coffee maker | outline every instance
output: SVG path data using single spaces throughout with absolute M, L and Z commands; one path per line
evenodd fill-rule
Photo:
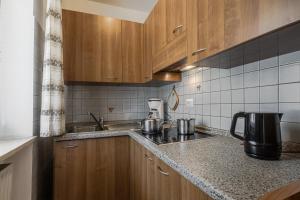
M 153 119 L 158 119 L 163 121 L 164 119 L 164 103 L 162 99 L 154 98 L 150 98 L 149 100 L 148 98 L 149 113 L 148 118 Z

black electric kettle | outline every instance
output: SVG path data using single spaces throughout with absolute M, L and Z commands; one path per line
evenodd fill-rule
M 282 149 L 281 138 L 281 134 L 280 121 L 283 114 L 279 113 L 251 113 L 239 112 L 234 115 L 231 126 L 230 132 L 232 136 L 244 141 L 244 150 L 247 155 L 255 158 L 267 160 L 278 160 L 280 157 Z M 238 118 L 244 118 L 245 121 L 244 136 L 237 135 L 235 132 L 236 125 Z

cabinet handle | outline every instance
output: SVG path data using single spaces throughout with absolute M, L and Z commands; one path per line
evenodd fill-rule
M 193 52 L 192 51 L 192 56 L 196 55 L 197 54 L 206 50 L 208 50 L 206 48 L 202 48 L 197 50 Z
M 67 149 L 68 148 L 77 148 L 79 146 L 77 145 L 68 145 L 63 147 Z
M 153 159 L 149 157 L 148 158 L 149 161 L 153 161 Z
M 183 26 L 184 25 L 180 25 L 176 27 L 175 27 L 173 31 L 173 35 L 174 34 L 178 31 L 177 30 L 182 28 Z
M 169 176 L 169 173 L 162 171 L 162 169 L 158 166 L 157 168 L 162 175 Z

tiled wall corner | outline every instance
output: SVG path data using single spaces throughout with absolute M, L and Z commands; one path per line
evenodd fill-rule
M 250 42 L 237 48 L 224 53 L 205 62 L 205 66 L 201 62 L 197 68 L 183 73 L 183 81 L 175 84 L 176 89 L 179 94 L 180 100 L 178 109 L 174 112 L 168 111 L 172 119 L 184 117 L 195 117 L 197 124 L 220 129 L 229 130 L 233 114 L 241 111 L 250 112 L 282 112 L 284 115 L 281 123 L 283 140 L 291 140 L 300 142 L 300 23 Z M 160 97 L 166 100 L 173 85 L 161 86 L 159 90 Z M 237 131 L 243 132 L 244 127 L 243 120 L 239 120 L 237 124 Z M 187 107 L 185 102 L 189 99 L 193 101 L 193 108 Z M 224 66 L 230 68 L 226 69 L 219 69 Z
M 87 112 L 93 112 L 96 116 L 100 116 L 104 117 L 104 120 L 112 121 L 117 120 L 126 120 L 141 119 L 145 118 L 149 110 L 148 108 L 147 99 L 150 98 L 158 98 L 158 88 L 150 87 L 134 87 L 112 86 L 65 86 L 65 94 L 66 116 L 66 123 L 77 122 L 86 122 L 91 121 L 91 119 Z

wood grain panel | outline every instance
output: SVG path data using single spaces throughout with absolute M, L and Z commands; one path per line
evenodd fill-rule
M 207 195 L 207 194 L 203 192 L 198 188 L 190 182 L 183 177 L 182 176 L 181 183 L 181 189 L 182 193 L 181 200 L 212 200 L 212 198 Z
M 143 59 L 142 74 L 142 78 L 143 82 L 147 82 L 152 80 L 152 46 L 154 38 L 153 39 L 154 33 L 154 12 L 152 11 L 149 16 L 144 25 L 144 45 L 143 52 L 144 54 Z
M 86 154 L 87 150 L 85 141 L 72 141 L 70 142 L 63 142 L 55 143 L 55 150 L 54 155 L 55 159 L 54 164 L 54 200 L 80 200 L 85 199 L 86 189 L 86 167 L 87 159 Z
M 63 51 L 64 57 L 63 56 L 64 68 L 64 78 L 65 82 L 71 81 L 82 80 L 82 71 L 83 69 L 81 64 L 82 60 L 81 56 L 82 44 L 81 37 L 82 39 L 82 17 L 81 13 L 71 11 L 63 10 L 62 15 L 62 21 L 64 45 Z
M 155 174 L 155 184 L 156 200 L 171 200 L 169 199 L 176 200 L 180 200 L 181 198 L 181 177 L 178 173 L 173 170 L 162 161 L 158 159 L 155 160 L 156 165 Z
M 81 54 L 82 56 L 82 81 L 91 82 L 101 82 L 101 64 L 102 56 L 101 58 L 102 53 L 102 49 L 101 34 L 102 30 L 101 23 L 101 18 L 100 16 L 83 13 L 82 14 L 82 50 Z
M 207 56 L 208 40 L 207 24 L 208 16 L 208 0 L 187 0 L 187 28 L 188 54 L 188 59 L 187 64 L 189 65 Z M 203 49 L 203 51 L 199 50 Z
M 167 16 L 166 12 L 167 7 L 166 0 L 159 0 L 156 5 L 153 11 L 154 13 L 154 36 L 153 44 L 152 55 L 156 57 L 156 54 L 163 48 L 167 45 Z
M 208 41 L 208 49 L 209 55 L 212 55 L 217 53 L 223 50 L 224 48 L 224 0 L 209 0 L 208 7 L 208 36 L 209 34 Z
M 121 56 L 122 58 L 121 31 L 121 20 L 116 19 L 108 17 L 102 17 L 101 22 L 101 26 L 104 27 L 101 35 L 102 47 L 102 82 L 122 82 L 122 61 Z
M 293 182 L 283 187 L 271 192 L 267 193 L 260 198 L 260 200 L 296 200 L 300 199 L 300 180 Z
M 186 30 L 186 18 L 187 0 L 167 0 L 167 39 L 168 43 L 175 39 L 177 37 L 184 33 Z
M 143 28 L 142 24 L 126 21 L 122 21 L 122 45 L 123 77 L 123 81 L 121 82 L 128 83 L 141 83 L 142 81 L 142 71 L 141 73 L 143 62 L 143 42 L 144 44 L 143 37 L 144 37 L 143 32 Z

